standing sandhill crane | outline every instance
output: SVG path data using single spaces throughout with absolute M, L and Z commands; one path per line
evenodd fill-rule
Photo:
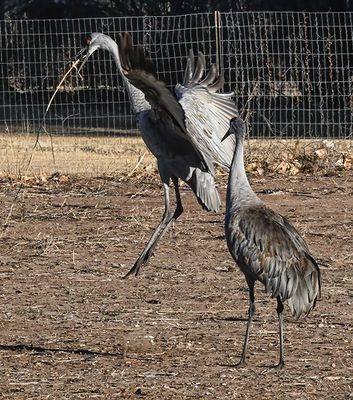
M 199 203 L 208 211 L 219 211 L 220 200 L 213 176 L 215 163 L 229 170 L 234 150 L 234 141 L 224 144 L 220 142 L 228 128 L 229 120 L 239 114 L 232 99 L 233 93 L 216 93 L 224 85 L 223 77 L 219 76 L 216 66 L 212 64 L 204 79 L 205 58 L 200 52 L 195 66 L 193 54 L 189 56 L 183 84 L 175 87 L 175 97 L 167 88 L 164 82 L 158 80 L 152 72 L 153 67 L 150 61 L 146 60 L 142 47 L 134 47 L 129 34 L 120 35 L 119 46 L 108 36 L 101 33 L 92 33 L 86 40 L 86 48 L 80 53 L 83 60 L 81 67 L 96 50 L 104 49 L 110 52 L 122 77 L 141 130 L 144 142 L 157 159 L 158 168 L 164 191 L 164 213 L 162 219 L 135 263 L 126 276 L 133 274 L 137 275 L 142 265 L 148 261 L 157 243 L 172 223 L 182 214 L 183 210 L 179 189 L 179 179 L 185 181 L 193 191 Z M 174 184 L 176 198 L 176 209 L 171 213 L 169 195 L 170 180 Z
M 314 307 L 321 290 L 320 275 L 319 267 L 310 253 L 305 241 L 287 219 L 267 207 L 256 195 L 249 184 L 244 167 L 243 147 L 246 131 L 244 122 L 238 118 L 233 118 L 230 123 L 230 128 L 224 137 L 234 134 L 236 138 L 236 146 L 229 175 L 226 205 L 225 232 L 229 250 L 235 261 L 245 276 L 249 289 L 249 295 L 250 301 L 246 331 L 242 354 L 238 366 L 244 366 L 252 319 L 255 311 L 254 285 L 257 280 L 264 284 L 266 292 L 277 298 L 277 311 L 279 323 L 280 353 L 279 363 L 275 366 L 281 369 L 284 365 L 283 325 L 283 303 L 286 299 L 293 315 L 298 317 L 302 314 L 308 314 Z

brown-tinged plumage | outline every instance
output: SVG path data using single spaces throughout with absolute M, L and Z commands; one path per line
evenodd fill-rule
M 260 281 L 264 286 L 267 293 L 277 300 L 277 312 L 279 321 L 280 355 L 277 367 L 281 369 L 284 365 L 283 325 L 283 302 L 287 302 L 293 315 L 298 317 L 303 314 L 307 314 L 314 308 L 316 301 L 320 294 L 320 270 L 315 260 L 311 255 L 304 240 L 288 220 L 265 205 L 256 195 L 249 184 L 244 167 L 243 146 L 246 130 L 244 122 L 238 118 L 233 118 L 230 123 L 230 128 L 225 137 L 234 134 L 236 139 L 236 147 L 230 171 L 227 192 L 227 199 L 225 223 L 225 232 L 229 250 L 235 261 L 245 276 L 249 289 L 250 304 L 244 344 L 239 366 L 244 366 L 252 319 L 255 312 L 254 285 L 256 281 Z
M 200 53 L 195 67 L 193 53 L 189 57 L 183 84 L 175 87 L 175 95 L 169 91 L 164 82 L 156 78 L 153 65 L 146 57 L 142 46 L 133 46 L 130 34 L 122 34 L 119 38 L 119 47 L 109 36 L 99 33 L 93 33 L 87 38 L 85 52 L 80 53 L 84 63 L 98 49 L 104 49 L 110 52 L 121 74 L 140 128 L 143 139 L 149 149 L 156 157 L 164 192 L 164 213 L 161 221 L 133 266 L 126 276 L 138 273 L 142 265 L 146 263 L 152 255 L 157 243 L 170 226 L 183 212 L 179 188 L 179 179 L 185 181 L 192 190 L 202 207 L 210 211 L 219 211 L 220 199 L 215 183 L 213 172 L 215 163 L 227 169 L 230 165 L 235 141 L 222 144 L 221 139 L 228 128 L 228 120 L 238 114 L 232 98 L 233 93 L 216 93 L 223 85 L 223 80 L 215 66 L 211 66 L 206 76 L 202 79 L 205 69 L 205 57 Z M 176 197 L 176 206 L 174 212 L 170 208 L 169 193 L 171 180 L 174 186 Z

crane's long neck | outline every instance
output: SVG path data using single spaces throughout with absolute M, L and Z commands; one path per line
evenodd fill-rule
M 244 165 L 244 153 L 243 148 L 244 142 L 244 138 L 238 137 L 236 141 L 236 145 L 235 150 L 233 157 L 229 174 L 227 192 L 227 210 L 232 207 L 236 209 L 241 206 L 251 202 L 257 201 L 261 202 L 252 189 L 249 183 L 246 173 Z
M 124 74 L 123 74 L 120 60 L 119 55 L 118 46 L 112 39 L 110 43 L 110 48 L 109 50 L 111 54 L 122 77 L 125 86 L 128 93 L 132 108 L 135 114 L 151 109 L 150 105 L 147 101 L 143 92 L 131 84 Z

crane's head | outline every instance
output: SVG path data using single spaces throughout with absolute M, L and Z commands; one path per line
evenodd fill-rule
M 224 136 L 221 140 L 223 142 L 226 138 L 232 134 L 234 134 L 237 140 L 240 139 L 244 139 L 246 134 L 246 127 L 245 123 L 241 118 L 237 117 L 233 117 L 230 121 L 230 126 L 228 130 Z
M 84 40 L 83 47 L 80 51 L 75 58 L 79 58 L 82 63 L 79 69 L 80 71 L 89 58 L 96 50 L 100 49 L 107 50 L 111 52 L 114 52 L 116 44 L 110 37 L 102 33 L 95 32 L 88 35 Z

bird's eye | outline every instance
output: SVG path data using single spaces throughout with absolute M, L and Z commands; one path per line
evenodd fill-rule
M 84 46 L 90 46 L 90 45 L 92 41 L 92 37 L 90 35 L 88 36 L 84 39 Z

